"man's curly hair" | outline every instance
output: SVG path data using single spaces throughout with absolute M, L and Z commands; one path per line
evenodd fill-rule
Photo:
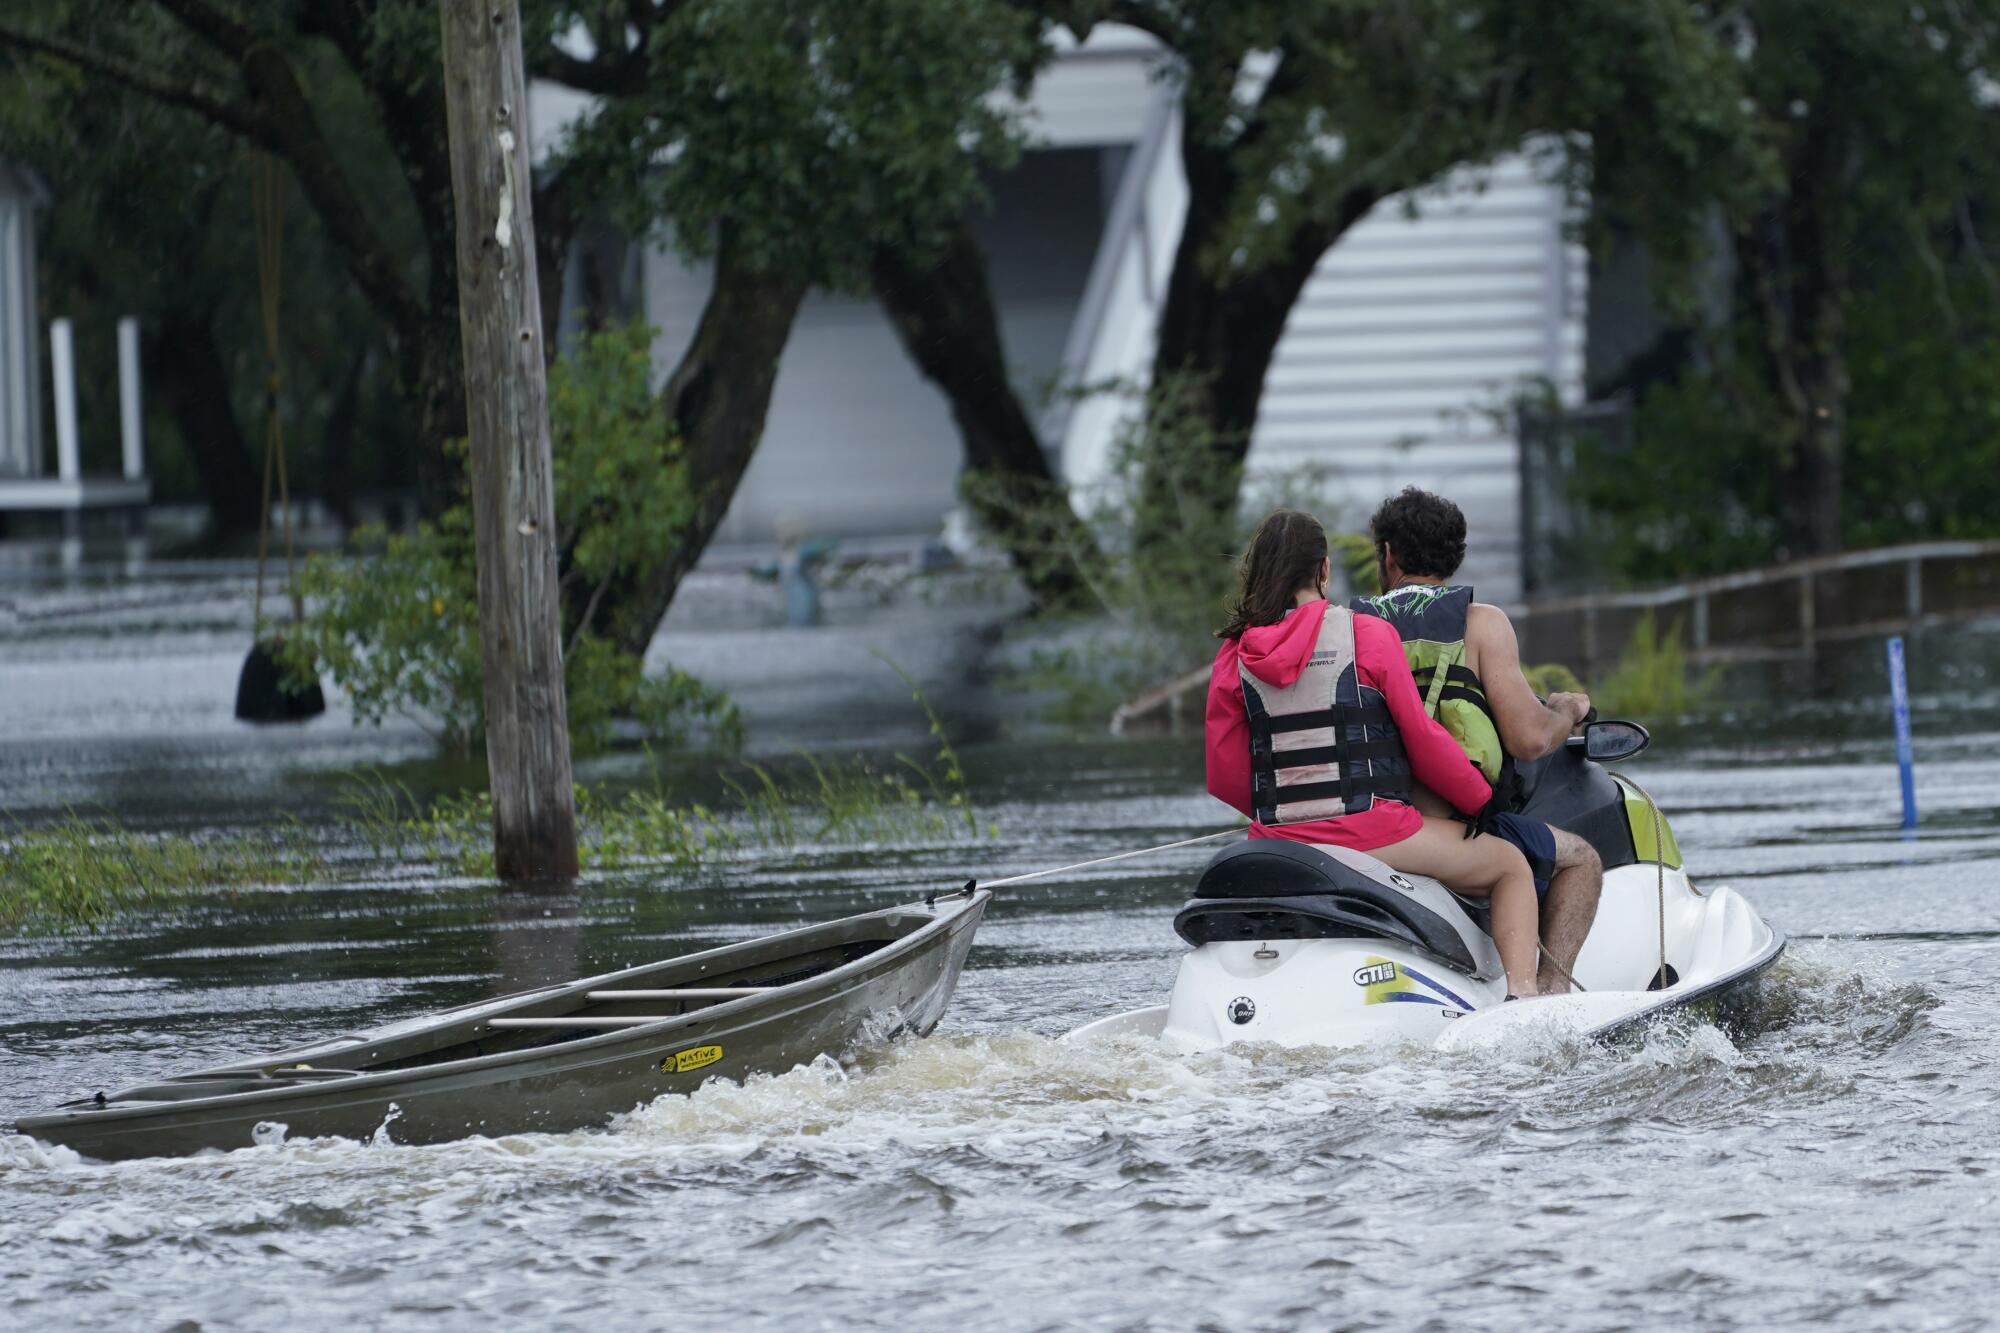
M 1370 520 L 1371 533 L 1379 559 L 1385 544 L 1390 547 L 1401 570 L 1410 575 L 1449 578 L 1459 567 L 1465 555 L 1467 528 L 1463 514 L 1455 503 L 1412 486 L 1385 501 Z

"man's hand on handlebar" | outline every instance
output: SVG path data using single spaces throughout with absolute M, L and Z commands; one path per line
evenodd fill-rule
M 1579 692 L 1553 692 L 1548 698 L 1547 705 L 1552 711 L 1568 716 L 1571 720 L 1572 730 L 1583 723 L 1588 717 L 1591 711 L 1591 703 L 1587 694 Z

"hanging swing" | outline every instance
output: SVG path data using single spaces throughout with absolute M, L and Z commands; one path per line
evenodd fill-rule
M 306 720 L 325 711 L 324 695 L 316 677 L 301 684 L 280 661 L 278 651 L 284 640 L 282 629 L 266 626 L 262 610 L 274 471 L 276 478 L 285 552 L 286 582 L 294 627 L 303 620 L 302 600 L 295 581 L 292 518 L 284 442 L 279 410 L 279 287 L 282 234 L 281 183 L 277 163 L 269 154 L 257 153 L 252 166 L 252 189 L 256 231 L 258 277 L 267 366 L 263 468 L 255 596 L 253 606 L 253 643 L 240 673 L 235 704 L 235 718 L 258 724 Z

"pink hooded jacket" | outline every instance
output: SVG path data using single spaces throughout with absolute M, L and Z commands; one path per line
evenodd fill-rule
M 1275 687 L 1287 687 L 1298 678 L 1315 646 L 1329 604 L 1322 599 L 1290 612 L 1277 624 L 1249 628 L 1238 641 L 1225 641 L 1214 659 L 1204 718 L 1208 792 L 1247 816 L 1251 814 L 1252 779 L 1249 732 L 1238 663 Z M 1476 813 L 1490 799 L 1491 787 L 1457 742 L 1424 709 L 1395 628 L 1377 617 L 1357 613 L 1354 619 L 1357 668 L 1361 684 L 1379 690 L 1399 731 L 1417 780 L 1466 814 Z M 1272 827 L 1253 821 L 1248 835 L 1344 846 L 1365 851 L 1399 842 L 1415 834 L 1422 827 L 1422 815 L 1406 802 L 1378 799 L 1366 813 Z

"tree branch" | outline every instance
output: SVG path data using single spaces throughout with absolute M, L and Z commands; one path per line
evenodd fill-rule
M 643 48 L 625 53 L 616 61 L 606 61 L 601 56 L 588 60 L 580 59 L 551 44 L 528 54 L 528 65 L 536 77 L 550 79 L 581 92 L 610 97 L 635 95 L 645 89 L 647 63 Z
M 205 0 L 154 0 L 158 5 L 171 13 L 206 42 L 231 58 L 240 61 L 259 38 L 258 34 L 234 15 Z
M 261 106 L 264 120 L 272 127 L 266 139 L 291 167 L 307 197 L 367 298 L 404 342 L 412 344 L 421 339 L 425 311 L 399 262 L 371 221 L 371 211 L 360 198 L 327 141 L 290 61 L 272 44 L 258 40 L 247 52 L 241 69 L 246 84 Z
M 160 102 L 189 111 L 266 146 L 275 143 L 267 128 L 246 103 L 229 101 L 197 85 L 181 85 L 132 62 L 60 38 L 45 36 L 0 23 L 0 45 L 57 59 Z

